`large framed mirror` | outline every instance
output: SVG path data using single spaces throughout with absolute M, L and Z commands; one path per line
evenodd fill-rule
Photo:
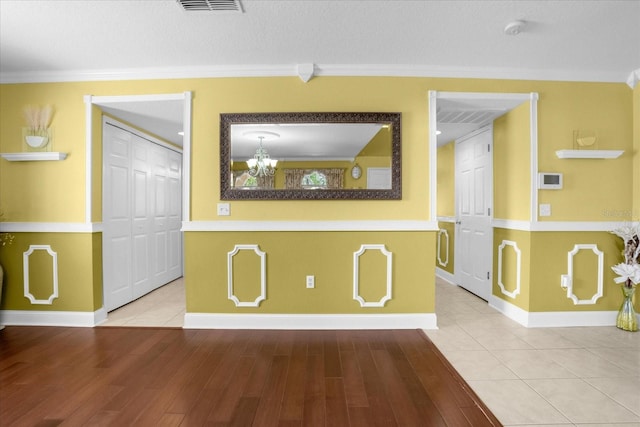
M 300 113 L 224 113 L 220 115 L 220 176 L 222 200 L 295 200 L 366 199 L 390 200 L 402 198 L 401 175 L 401 113 L 369 112 L 304 112 Z

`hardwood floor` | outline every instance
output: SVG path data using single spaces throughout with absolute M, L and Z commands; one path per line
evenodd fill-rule
M 164 328 L 77 328 L 9 326 L 0 331 L 0 426 L 80 426 L 84 425 L 197 426 L 495 426 L 501 425 L 420 330 L 371 331 L 268 331 L 246 330 L 188 330 Z

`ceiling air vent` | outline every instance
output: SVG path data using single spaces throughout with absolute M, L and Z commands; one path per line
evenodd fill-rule
M 243 12 L 240 2 L 240 0 L 176 0 L 182 7 L 186 11 L 215 11 L 238 12 Z

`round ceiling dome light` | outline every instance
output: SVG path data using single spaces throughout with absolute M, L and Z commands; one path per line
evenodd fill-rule
M 513 35 L 511 36 L 517 35 L 522 32 L 526 24 L 524 21 L 520 20 L 515 20 L 517 21 L 509 22 L 504 29 L 504 33 L 508 35 Z

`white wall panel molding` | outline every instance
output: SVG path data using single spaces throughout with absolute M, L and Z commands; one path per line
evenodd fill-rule
M 599 298 L 603 296 L 604 253 L 599 250 L 596 244 L 576 244 L 572 250 L 568 252 L 568 267 L 567 274 L 563 276 L 562 285 L 563 289 L 566 284 L 567 298 L 571 299 L 575 305 L 590 305 L 595 304 Z M 598 267 L 597 290 L 590 300 L 580 299 L 573 293 L 573 279 L 574 275 L 573 258 L 580 250 L 591 250 L 598 258 Z
M 625 83 L 624 75 L 617 73 L 587 70 L 577 73 L 573 70 L 541 70 L 505 68 L 431 66 L 408 64 L 314 64 L 314 76 L 368 76 L 454 78 L 479 78 L 513 80 L 532 80 L 606 82 Z M 23 83 L 102 81 L 167 79 L 250 77 L 284 77 L 289 76 L 298 78 L 298 64 L 268 65 L 233 65 L 149 68 L 113 69 L 57 72 L 53 71 L 40 72 L 0 73 L 0 83 L 6 84 Z M 629 85 L 630 78 L 625 81 Z
M 94 312 L 58 311 L 39 311 L 17 310 L 4 310 L 0 311 L 0 325 L 25 326 L 53 326 L 76 327 L 92 327 L 104 322 L 107 318 L 107 313 L 103 308 Z
M 518 220 L 496 219 L 492 219 L 492 227 L 499 228 L 526 231 L 538 231 L 543 232 L 554 231 L 563 232 L 561 231 L 580 232 L 608 232 L 619 227 L 625 221 L 595 221 L 591 222 L 587 221 L 544 221 L 534 222 Z
M 449 251 L 449 237 L 448 233 L 446 229 L 441 229 L 438 231 L 437 242 L 437 260 L 439 265 L 445 267 L 448 265 Z M 441 254 L 443 245 L 446 256 L 444 260 L 442 260 Z M 442 244 L 443 240 L 444 235 L 444 245 Z
M 304 330 L 314 330 L 333 329 L 342 330 L 365 329 L 437 329 L 436 313 L 368 314 L 227 314 L 205 313 L 186 313 L 183 328 L 188 329 L 289 329 Z
M 234 249 L 227 254 L 228 290 L 228 299 L 233 301 L 237 307 L 259 307 L 261 301 L 266 300 L 266 253 L 260 250 L 258 245 L 235 245 Z M 256 297 L 254 301 L 250 301 L 242 302 L 235 296 L 233 280 L 233 274 L 234 268 L 233 257 L 243 250 L 253 251 L 260 259 L 260 285 L 261 293 Z
M 390 221 L 382 220 L 380 221 L 184 221 L 182 227 L 182 231 L 188 232 L 197 231 L 434 231 L 438 230 L 437 222 L 433 221 Z
M 521 252 L 517 245 L 517 243 L 509 240 L 503 240 L 498 249 L 498 285 L 502 294 L 514 299 L 521 292 Z M 502 271 L 504 266 L 503 261 L 503 253 L 506 246 L 511 246 L 516 254 L 516 280 L 515 289 L 512 291 L 507 291 L 503 281 Z
M 0 232 L 7 232 L 18 233 L 22 232 L 39 233 L 93 233 L 102 231 L 102 223 L 71 223 L 49 222 L 2 222 L 0 225 Z
M 385 245 L 379 244 L 363 244 L 358 251 L 354 253 L 353 260 L 354 265 L 353 282 L 353 299 L 359 302 L 361 307 L 384 307 L 385 303 L 392 299 L 392 253 L 386 249 Z M 376 250 L 380 251 L 382 255 L 386 257 L 386 293 L 378 301 L 372 302 L 365 301 L 360 295 L 360 277 L 359 257 L 363 255 L 368 250 Z
M 30 245 L 29 249 L 23 253 L 23 272 L 24 276 L 23 280 L 24 288 L 24 295 L 32 304 L 51 305 L 54 299 L 58 297 L 58 270 L 57 253 L 53 251 L 50 245 Z M 30 276 L 29 257 L 36 251 L 40 251 L 45 250 L 52 259 L 52 275 L 51 282 L 52 292 L 48 299 L 38 299 L 30 292 Z

